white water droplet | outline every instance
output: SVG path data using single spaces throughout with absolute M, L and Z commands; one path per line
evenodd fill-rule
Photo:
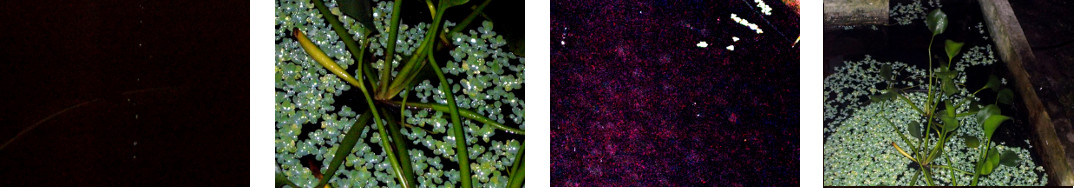
M 708 45 L 709 44 L 705 41 L 700 41 L 697 45 L 697 47 L 704 48 L 706 48 Z
M 138 119 L 138 115 L 136 113 L 135 118 L 136 119 Z

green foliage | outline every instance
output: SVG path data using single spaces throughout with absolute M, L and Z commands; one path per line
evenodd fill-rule
M 1012 90 L 1008 88 L 1004 88 L 997 93 L 997 102 L 999 103 L 1006 104 L 1010 105 L 1013 101 L 1014 95 Z
M 371 7 L 371 1 L 277 0 L 276 128 L 277 187 L 420 187 L 505 187 L 516 175 L 509 176 L 510 168 L 521 164 L 521 137 L 524 133 L 524 100 L 514 94 L 522 91 L 524 59 L 502 49 L 506 44 L 492 29 L 492 21 L 482 21 L 482 26 L 469 33 L 482 33 L 467 38 L 481 41 L 463 44 L 435 42 L 439 34 L 453 27 L 465 28 L 441 18 L 449 6 L 465 5 L 467 1 L 447 0 L 441 1 L 431 24 L 408 25 L 401 21 L 399 1 L 382 1 Z M 434 55 L 444 56 L 454 51 L 482 55 L 469 60 L 490 62 L 473 70 L 480 72 L 479 78 L 456 75 L 445 77 L 442 72 L 469 62 L 447 61 L 443 69 L 435 66 Z M 298 139 L 308 126 L 320 126 L 308 134 L 308 139 Z M 343 101 L 346 105 L 337 104 L 335 98 L 343 95 L 358 99 Z M 498 130 L 515 135 L 503 138 L 491 138 Z M 481 90 L 459 91 L 459 87 L 472 88 L 474 83 L 481 84 Z M 413 105 L 405 99 L 419 97 L 424 105 Z M 458 168 L 444 166 L 443 161 L 458 164 Z M 313 156 L 314 161 L 298 161 L 305 156 Z M 346 92 L 352 87 L 360 88 L 360 93 Z M 429 84 L 431 80 L 441 83 L 435 87 Z M 488 70 L 491 66 L 509 71 Z M 428 78 L 434 72 L 441 76 Z M 506 114 L 500 109 L 511 109 Z M 317 173 L 312 166 L 320 167 Z
M 976 169 L 976 173 L 980 175 L 988 175 L 992 173 L 995 168 L 997 168 L 1000 160 L 1000 154 L 996 151 L 998 150 L 989 150 L 983 162 L 978 165 Z
M 945 112 L 947 113 L 941 115 L 941 118 L 944 124 L 943 127 L 944 133 L 949 133 L 953 131 L 958 128 L 960 124 L 956 118 L 955 115 L 955 109 L 953 105 L 952 105 L 950 101 L 946 101 L 945 104 L 946 108 Z
M 980 145 L 980 141 L 977 137 L 971 136 L 965 135 L 967 136 L 962 136 L 963 140 L 965 140 L 965 143 L 966 147 L 971 148 L 976 148 Z
M 1008 150 L 1008 151 L 1003 152 L 1000 158 L 1000 164 L 1010 167 L 1017 167 L 1017 166 L 1020 161 L 1020 160 L 1016 153 Z
M 945 40 L 945 50 L 948 56 L 950 62 L 957 56 L 960 51 L 964 43 L 952 41 L 953 40 Z
M 349 16 L 354 19 L 360 23 L 366 28 L 374 28 L 372 13 L 373 15 L 372 7 L 369 0 L 337 0 L 340 9 L 345 15 Z
M 926 18 L 926 25 L 933 35 L 934 36 L 941 34 L 944 32 L 948 24 L 947 15 L 940 9 L 935 9 L 929 13 Z
M 978 112 L 976 116 L 977 122 L 981 122 L 984 132 L 985 137 L 983 138 L 986 140 L 990 140 L 992 135 L 1002 122 L 1008 120 L 1009 117 L 1001 115 L 1000 109 L 995 105 L 989 105 Z

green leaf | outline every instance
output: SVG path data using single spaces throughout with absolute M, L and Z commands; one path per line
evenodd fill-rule
M 1005 89 L 1000 90 L 998 94 L 997 95 L 997 102 L 1010 105 L 1013 101 L 1013 97 L 1014 97 L 1013 91 L 1007 88 L 1003 88 Z
M 958 119 L 955 118 L 955 115 L 951 115 L 944 114 L 940 115 L 940 119 L 943 119 L 943 128 L 944 132 L 950 132 L 954 131 L 959 128 L 958 127 Z
M 921 125 L 923 123 L 917 122 L 919 123 L 909 125 L 908 130 L 912 136 L 916 137 L 917 138 L 923 138 L 923 135 Z
M 944 123 L 943 129 L 945 133 L 947 132 L 951 132 L 958 128 L 959 127 L 959 123 L 955 117 L 955 110 L 950 101 L 945 102 L 946 110 L 946 114 L 941 114 L 940 117 Z
M 450 6 L 456 6 L 465 4 L 469 2 L 469 0 L 447 0 Z
M 1003 87 L 1001 82 L 1000 78 L 995 75 L 990 75 L 989 79 L 985 86 L 984 87 L 990 88 L 995 92 L 1002 88 Z
M 977 138 L 973 136 L 962 136 L 963 140 L 965 141 L 965 145 L 969 148 L 977 148 L 979 145 L 980 147 L 980 140 Z
M 936 73 L 938 78 L 942 81 L 942 89 L 945 95 L 951 95 L 958 92 L 957 88 L 955 86 L 954 79 L 957 75 L 957 72 L 949 70 L 948 67 L 944 66 L 946 67 L 941 67 L 941 70 Z
M 985 134 L 986 140 L 990 140 L 991 137 L 994 132 L 1002 122 L 1007 120 L 1010 118 L 1009 117 L 997 114 L 991 116 L 986 119 L 983 125 L 985 130 Z
M 938 35 L 943 33 L 946 28 L 948 23 L 947 20 L 947 15 L 940 9 L 936 9 L 927 14 L 926 25 L 933 34 L 933 36 Z
M 953 40 L 946 40 L 945 43 L 945 47 L 947 54 L 949 58 L 949 62 L 953 60 L 953 59 L 959 52 L 964 43 L 952 41 Z
M 285 177 L 279 170 L 278 167 L 276 172 L 275 179 L 275 187 L 280 188 L 286 185 L 293 187 L 299 187 Z
M 997 114 L 1001 114 L 1001 110 L 996 105 L 992 104 L 990 104 L 979 110 L 975 116 L 978 123 L 983 123 L 990 115 Z
M 359 139 L 361 130 L 364 129 L 370 119 L 370 112 L 367 111 L 358 117 L 357 121 L 348 129 L 346 135 L 336 151 L 335 157 L 330 160 L 329 167 L 324 174 L 335 174 L 335 171 L 339 169 L 345 158 L 349 155 Z M 322 187 L 328 183 L 334 176 L 327 176 L 320 180 L 317 187 Z
M 1017 166 L 1020 161 L 1020 159 L 1017 154 L 1009 150 L 1004 152 L 1001 154 L 999 163 L 1006 166 L 1014 167 Z
M 376 27 L 374 27 L 372 15 L 373 13 L 369 0 L 337 0 L 340 10 L 346 15 L 356 20 L 360 23 L 366 28 L 372 30 Z
M 880 72 L 881 78 L 882 76 L 884 80 L 893 80 L 892 75 L 892 66 L 889 64 L 884 64 L 881 68 Z
M 988 153 L 986 158 L 984 162 L 979 165 L 976 170 L 978 174 L 983 175 L 987 175 L 991 173 L 997 166 L 1000 160 L 999 154 L 995 149 L 991 149 Z

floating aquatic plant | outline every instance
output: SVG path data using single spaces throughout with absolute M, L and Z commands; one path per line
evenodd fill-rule
M 475 30 L 463 31 L 490 1 L 477 5 L 468 17 L 457 24 L 442 18 L 448 8 L 469 3 L 465 0 L 426 1 L 432 15 L 431 23 L 406 24 L 402 20 L 401 1 L 323 0 L 277 0 L 275 84 L 276 114 L 276 185 L 295 187 L 456 187 L 521 187 L 524 177 L 523 146 L 525 102 L 521 95 L 524 81 L 524 58 L 500 49 L 507 46 L 507 40 L 493 30 L 493 21 L 483 21 Z M 450 57 L 437 62 L 439 56 Z
M 1010 104 L 1014 95 L 994 74 L 987 84 L 971 93 L 966 87 L 966 66 L 987 65 L 995 62 L 990 47 L 975 47 L 962 54 L 963 43 L 950 40 L 943 42 L 948 62 L 933 66 L 931 46 L 937 36 L 947 29 L 947 15 L 937 9 L 928 13 L 925 25 L 932 35 L 928 49 L 929 65 L 926 71 L 898 62 L 879 62 L 868 56 L 862 62 L 848 62 L 846 66 L 837 69 L 838 73 L 825 79 L 825 120 L 834 125 L 825 131 L 830 134 L 825 143 L 825 185 L 915 185 L 919 183 L 931 185 L 1039 185 L 1048 182 L 1045 174 L 1039 178 L 1033 170 L 1044 171 L 1041 167 L 1034 165 L 1026 149 L 1007 147 L 1002 142 L 994 143 L 992 137 L 994 131 L 1008 119 L 997 106 L 998 103 Z M 991 89 L 998 94 L 994 104 L 981 104 L 976 95 L 986 89 Z M 961 61 L 954 61 L 961 52 Z

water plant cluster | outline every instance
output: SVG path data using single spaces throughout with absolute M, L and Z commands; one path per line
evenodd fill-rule
M 449 7 L 468 5 L 466 0 L 427 1 L 433 23 L 406 24 L 401 21 L 400 1 L 308 0 L 276 0 L 275 116 L 276 186 L 284 187 L 521 187 L 524 178 L 523 147 L 525 101 L 521 95 L 524 82 L 524 58 L 502 49 L 508 42 L 495 32 L 492 21 L 474 22 L 476 29 L 464 30 L 490 1 L 480 3 L 467 18 L 457 23 L 441 18 L 445 11 L 470 9 Z M 449 57 L 440 64 L 435 59 L 440 56 Z
M 889 17 L 893 19 L 895 24 L 900 25 L 910 25 L 916 21 L 920 21 L 925 19 L 928 10 L 943 8 L 941 2 L 937 0 L 930 0 L 924 1 L 918 0 L 914 0 L 905 4 L 901 2 L 897 2 L 892 7 L 889 13 Z M 927 4 L 922 3 L 926 2 Z
M 965 80 L 985 78 L 969 78 L 965 71 L 969 66 L 987 66 L 996 62 L 990 45 L 970 48 L 967 53 L 961 53 L 963 43 L 947 40 L 943 42 L 946 55 L 945 62 L 933 63 L 930 58 L 927 69 L 921 69 L 902 62 L 880 62 L 867 55 L 863 61 L 847 62 L 845 66 L 836 68 L 837 73 L 825 78 L 824 84 L 826 135 L 824 150 L 824 185 L 1042 185 L 1048 182 L 1042 167 L 1034 165 L 1028 149 L 1008 146 L 1002 142 L 995 143 L 992 136 L 995 130 L 1010 118 L 1003 114 L 997 104 L 1011 104 L 1014 96 L 1003 78 L 993 75 L 985 85 L 971 91 Z M 942 11 L 937 9 L 927 14 L 926 25 L 935 38 L 946 29 L 947 19 Z M 987 89 L 997 93 L 994 102 L 988 103 L 977 97 L 978 93 Z M 927 53 L 931 56 L 932 40 Z

